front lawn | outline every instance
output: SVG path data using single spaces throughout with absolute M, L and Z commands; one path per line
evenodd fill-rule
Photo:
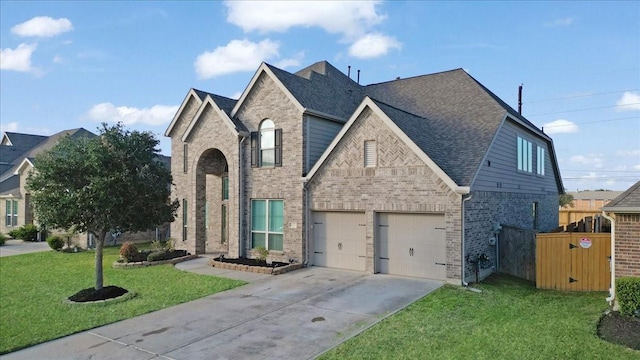
M 195 274 L 178 270 L 171 265 L 164 265 L 133 269 L 112 269 L 111 265 L 118 257 L 118 247 L 109 247 L 104 249 L 104 286 L 115 285 L 137 293 L 137 297 L 124 302 L 105 305 L 67 305 L 61 300 L 79 291 L 94 286 L 94 252 L 73 253 L 47 252 L 28 254 L 0 258 L 0 355 L 8 352 L 78 332 L 161 309 L 245 284 L 241 281 Z
M 384 320 L 375 326 L 324 355 L 321 359 L 528 359 L 640 359 L 640 352 L 603 341 L 596 334 L 597 323 L 607 306 L 604 293 L 575 293 L 538 290 L 532 284 L 509 277 L 494 277 L 478 285 L 483 292 L 477 293 L 457 287 L 446 285 L 400 312 Z

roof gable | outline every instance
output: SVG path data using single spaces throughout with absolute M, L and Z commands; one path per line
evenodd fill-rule
M 222 118 L 224 122 L 235 135 L 248 135 L 246 128 L 239 120 L 233 121 L 229 116 L 225 109 L 232 109 L 236 101 L 231 99 L 216 95 L 211 94 L 207 94 L 206 98 L 199 108 L 182 136 L 182 141 L 187 141 L 193 130 L 197 124 L 201 119 L 202 115 L 209 106 Z
M 469 192 L 469 187 L 459 186 L 428 154 L 423 151 L 423 147 L 430 147 L 429 142 L 433 140 L 428 133 L 421 138 L 411 137 L 407 135 L 424 130 L 423 126 L 428 125 L 424 118 L 408 113 L 367 97 L 366 97 L 320 158 L 313 167 L 305 178 L 307 180 L 311 180 L 356 121 L 367 108 L 377 115 L 428 167 L 450 188 L 455 192 L 463 194 Z M 417 143 L 413 140 L 417 140 L 420 144 Z
M 183 111 L 187 106 L 190 101 L 196 101 L 199 107 L 206 97 L 208 93 L 198 90 L 191 88 L 185 97 L 178 110 L 174 116 L 172 120 L 164 134 L 165 136 L 170 137 L 173 130 L 181 116 Z
M 636 213 L 640 213 L 640 181 L 638 181 L 628 189 L 620 195 L 614 199 L 601 209 L 610 212 L 618 213 L 629 212 Z

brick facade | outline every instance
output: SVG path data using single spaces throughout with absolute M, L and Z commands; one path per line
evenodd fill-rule
M 374 273 L 375 254 L 374 249 L 375 228 L 374 226 L 376 212 L 395 212 L 440 213 L 445 215 L 447 251 L 447 279 L 453 280 L 460 279 L 461 269 L 461 196 L 449 189 L 437 175 L 394 133 L 371 111 L 365 109 L 308 184 L 311 199 L 310 210 L 323 211 L 331 210 L 350 211 L 364 211 L 366 220 L 366 241 L 367 245 L 366 272 Z M 377 167 L 364 168 L 364 141 L 373 140 L 377 143 Z
M 616 214 L 615 233 L 615 271 L 616 277 L 633 276 L 640 277 L 640 214 Z

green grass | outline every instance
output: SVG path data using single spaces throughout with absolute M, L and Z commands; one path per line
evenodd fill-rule
M 607 306 L 604 293 L 575 293 L 538 290 L 529 283 L 508 277 L 494 277 L 479 285 L 483 292 L 476 293 L 448 284 L 322 356 L 321 359 L 511 359 L 640 359 L 640 352 L 606 342 L 597 337 L 596 328 L 600 317 Z
M 103 305 L 69 305 L 63 303 L 63 299 L 83 289 L 94 286 L 94 252 L 72 253 L 50 252 L 28 254 L 0 258 L 0 355 L 5 353 L 81 331 L 168 307 L 245 284 L 241 281 L 184 272 L 176 269 L 171 265 L 164 265 L 133 269 L 112 269 L 111 265 L 118 257 L 118 247 L 111 247 L 104 250 L 104 286 L 115 285 L 137 293 L 136 297 L 125 302 Z

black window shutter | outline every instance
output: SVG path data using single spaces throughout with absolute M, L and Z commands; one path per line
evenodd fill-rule
M 259 132 L 251 132 L 251 166 L 255 168 L 259 166 L 259 161 L 258 163 L 259 155 L 258 157 L 259 148 L 258 150 L 259 140 Z
M 282 129 L 275 129 L 275 166 L 277 167 L 281 167 L 282 165 Z

